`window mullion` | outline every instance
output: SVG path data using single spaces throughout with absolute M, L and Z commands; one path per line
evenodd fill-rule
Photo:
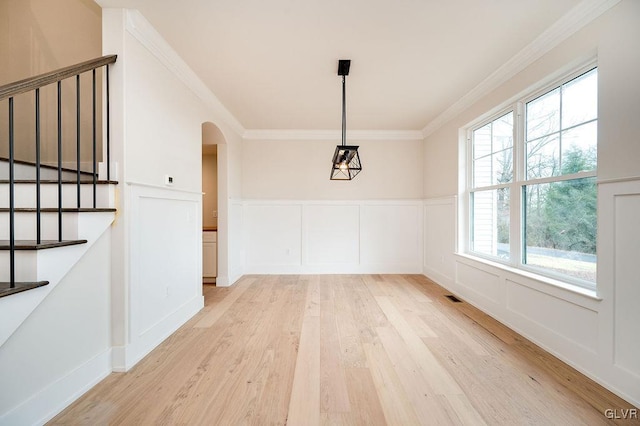
M 467 141 L 466 139 L 467 153 L 466 158 L 467 162 L 466 167 L 467 172 L 465 177 L 466 183 L 466 187 L 464 203 L 465 213 L 465 221 L 464 230 L 465 234 L 464 243 L 464 248 L 465 252 L 469 252 L 472 246 L 471 242 L 472 236 L 472 221 L 471 190 L 474 184 L 473 178 L 474 170 L 474 160 L 472 130 L 468 130 L 466 135 Z
M 559 182 L 571 180 L 587 178 L 592 177 L 597 177 L 597 171 L 585 171 L 571 174 L 561 175 L 549 177 L 532 179 L 526 181 L 526 185 L 534 185 L 539 184 Z
M 511 240 L 510 251 L 511 263 L 517 266 L 522 265 L 522 242 L 523 230 L 521 225 L 522 221 L 522 196 L 521 183 L 524 179 L 525 171 L 525 159 L 526 151 L 524 103 L 517 102 L 514 109 L 515 114 L 514 121 L 514 140 L 513 147 L 514 163 L 513 180 L 510 191 L 510 242 Z

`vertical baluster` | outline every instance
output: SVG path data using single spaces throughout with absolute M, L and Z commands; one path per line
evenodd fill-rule
M 36 153 L 35 151 L 36 159 L 36 243 L 41 245 L 41 176 L 40 165 L 41 159 L 40 157 L 41 153 L 40 142 L 41 144 L 40 113 L 40 90 L 39 88 L 35 90 L 35 119 L 36 141 L 35 139 L 36 147 Z
M 110 179 L 110 110 L 109 103 L 110 97 L 109 99 L 110 94 L 109 79 L 109 65 L 105 65 L 106 73 L 106 140 L 107 148 L 106 146 L 107 164 L 107 181 L 111 180 Z
M 9 103 L 9 181 L 9 229 L 10 271 L 10 288 L 15 288 L 15 204 L 15 198 L 14 187 L 15 183 L 14 168 L 14 100 L 11 96 L 8 101 Z
M 80 90 L 80 75 L 76 75 L 76 99 L 77 105 L 76 118 L 77 122 L 76 131 L 77 132 L 76 137 L 77 177 L 77 207 L 80 208 L 81 206 L 81 186 L 80 182 L 81 178 L 81 125 L 80 121 L 81 117 Z
M 58 81 L 57 86 L 57 117 L 58 133 L 57 137 L 58 171 L 58 240 L 62 242 L 62 98 L 61 81 Z
M 96 208 L 96 147 L 97 143 L 96 122 L 96 71 L 97 70 L 93 69 L 92 73 L 93 83 L 93 121 L 93 158 L 92 156 L 93 168 L 92 172 L 93 180 L 93 208 Z

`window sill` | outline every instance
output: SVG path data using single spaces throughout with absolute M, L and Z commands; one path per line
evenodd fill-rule
M 466 253 L 455 253 L 458 257 L 476 262 L 496 268 L 514 275 L 522 277 L 535 282 L 540 283 L 553 289 L 558 289 L 573 295 L 578 295 L 593 301 L 602 301 L 602 298 L 597 296 L 597 291 L 588 289 L 573 284 L 525 270 L 517 268 L 481 257 Z M 536 287 L 535 290 L 543 291 L 554 296 L 561 297 L 561 296 L 552 291 L 545 291 Z M 525 285 L 527 284 L 519 283 Z

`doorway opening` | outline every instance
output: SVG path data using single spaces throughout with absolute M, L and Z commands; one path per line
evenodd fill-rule
M 202 209 L 203 241 L 203 284 L 215 284 L 217 275 L 217 242 L 218 220 L 218 170 L 217 145 L 203 145 L 202 150 L 202 190 L 203 194 Z
M 202 126 L 202 190 L 203 194 L 202 205 L 202 266 L 203 284 L 225 285 L 226 280 L 225 276 L 226 268 L 221 259 L 226 259 L 227 247 L 224 243 L 225 239 L 219 237 L 227 235 L 224 226 L 226 222 L 226 203 L 222 201 L 226 192 L 226 148 L 226 139 L 218 127 L 210 122 L 204 122 Z

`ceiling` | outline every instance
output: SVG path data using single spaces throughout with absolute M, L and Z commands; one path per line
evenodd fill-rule
M 334 130 L 341 125 L 341 80 L 337 73 L 337 59 L 352 59 L 351 70 L 347 80 L 347 123 L 349 129 L 368 130 L 421 130 L 459 99 L 484 80 L 576 5 L 580 0 L 271 0 L 193 0 L 180 2 L 173 0 L 98 0 L 102 6 L 138 9 L 246 129 L 265 129 Z

